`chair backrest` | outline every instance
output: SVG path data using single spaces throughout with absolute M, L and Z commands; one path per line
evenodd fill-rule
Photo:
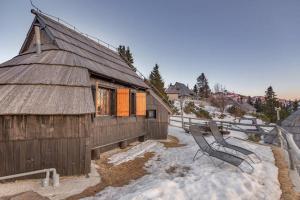
M 206 140 L 203 135 L 200 128 L 196 125 L 192 125 L 188 128 L 190 128 L 190 132 L 198 145 L 202 151 L 207 153 L 210 154 L 214 151 L 210 145 Z
M 218 143 L 222 144 L 226 143 L 226 142 L 223 137 L 223 136 L 219 130 L 217 123 L 215 121 L 212 121 L 208 122 L 213 136 Z

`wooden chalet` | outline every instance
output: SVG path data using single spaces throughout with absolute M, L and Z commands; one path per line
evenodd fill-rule
M 91 157 L 98 157 L 100 152 L 119 146 L 124 146 L 128 143 L 136 140 L 155 139 L 162 139 L 167 137 L 168 120 L 170 109 L 121 58 L 118 53 L 107 48 L 54 20 L 38 12 L 33 10 L 35 17 L 25 40 L 18 55 L 0 66 L 0 176 L 48 168 L 56 168 L 60 175 L 75 175 L 86 174 L 90 172 Z

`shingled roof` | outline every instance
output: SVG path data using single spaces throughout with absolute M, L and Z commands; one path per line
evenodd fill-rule
M 173 86 L 172 83 L 166 91 L 167 94 L 178 94 L 180 96 L 189 96 L 193 95 L 193 91 L 190 90 L 186 85 L 182 83 L 176 82 Z
M 31 12 L 36 15 L 18 56 L 0 65 L 0 115 L 11 114 L 81 114 L 94 113 L 95 111 L 90 85 L 90 74 L 141 89 L 145 89 L 149 88 L 144 82 L 123 60 L 118 53 L 107 48 L 54 20 L 36 11 Z M 41 27 L 42 49 L 42 54 L 36 55 L 35 37 L 33 25 L 38 23 Z
M 281 125 L 292 133 L 299 134 L 300 134 L 300 110 L 298 110 L 296 111 L 289 116 L 284 120 L 282 121 Z

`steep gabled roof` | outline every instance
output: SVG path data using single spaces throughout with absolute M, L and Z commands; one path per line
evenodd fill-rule
M 294 136 L 296 140 L 300 140 L 299 139 L 298 135 L 300 134 L 300 110 L 297 110 L 285 119 L 282 121 L 281 126 L 288 131 L 293 134 L 295 134 L 298 136 Z
M 300 132 L 300 110 L 298 110 L 296 111 L 289 116 L 284 120 L 283 120 L 281 124 L 283 125 L 281 126 L 292 127 L 298 127 L 299 129 L 299 134 Z
M 42 115 L 57 114 L 63 114 L 68 115 L 94 113 L 95 109 L 90 84 L 90 74 L 112 80 L 138 88 L 145 89 L 149 88 L 144 82 L 121 58 L 119 54 L 78 33 L 40 13 L 33 11 L 35 18 L 33 22 L 18 56 L 0 65 L 0 115 L 15 114 L 38 114 Z M 35 36 L 33 28 L 33 24 L 39 24 L 41 28 L 42 54 L 36 55 Z
M 174 85 L 170 85 L 168 89 L 166 91 L 167 94 L 179 94 L 179 96 L 189 96 L 193 95 L 193 91 L 190 90 L 187 86 L 182 83 L 176 82 Z
M 114 79 L 118 81 L 134 85 L 134 86 L 144 88 L 149 88 L 144 82 L 123 60 L 118 53 L 100 44 L 76 31 L 75 31 L 56 21 L 40 13 L 33 10 L 32 12 L 36 15 L 35 21 L 39 22 L 42 28 L 51 40 L 53 44 L 56 44 L 59 50 L 63 50 L 65 53 L 65 57 L 61 57 L 55 61 L 58 62 L 65 62 L 67 65 L 80 66 L 84 67 L 88 69 L 92 72 L 101 76 Z M 27 45 L 24 43 L 20 52 L 22 54 L 23 54 L 31 50 L 26 49 Z M 48 46 L 48 50 L 53 49 Z M 62 52 L 57 52 L 55 53 L 59 54 Z M 56 56 L 54 52 L 54 59 Z M 55 51 L 57 50 L 53 47 Z

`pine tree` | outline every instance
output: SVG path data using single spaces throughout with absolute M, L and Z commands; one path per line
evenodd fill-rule
M 243 101 L 244 97 L 242 96 L 240 96 L 239 101 L 242 105 Z
M 256 110 L 256 112 L 262 112 L 263 111 L 262 108 L 262 102 L 260 98 L 256 98 L 255 102 L 254 103 L 254 107 Z
M 251 105 L 253 105 L 252 99 L 251 96 L 248 96 L 247 103 Z
M 130 47 L 129 49 L 128 45 L 126 49 L 124 45 L 119 45 L 118 50 L 119 54 L 123 59 L 132 69 L 132 70 L 136 72 L 136 68 L 133 66 L 134 60 L 131 52 L 130 51 Z
M 159 71 L 159 67 L 158 64 L 154 64 L 156 65 L 154 66 L 152 71 L 151 72 L 149 78 L 149 82 L 156 88 L 152 91 L 154 91 L 160 96 L 166 99 L 167 99 L 167 96 L 165 92 L 164 84 L 165 84 L 161 76 Z
M 298 107 L 298 105 L 299 101 L 297 100 L 296 100 L 292 103 L 293 111 L 297 111 Z
M 279 106 L 279 103 L 277 101 L 276 95 L 271 85 L 270 87 L 268 87 L 265 93 L 265 102 L 263 110 L 264 114 L 272 121 L 270 122 L 276 122 L 277 118 L 276 114 L 275 107 Z
M 198 95 L 198 88 L 196 83 L 193 88 L 194 95 L 197 97 Z
M 208 98 L 211 92 L 210 87 L 209 87 L 207 78 L 206 78 L 204 73 L 201 73 L 201 74 L 197 79 L 198 96 L 201 98 Z
M 291 110 L 289 104 L 283 103 L 279 103 L 280 108 L 281 106 L 280 115 L 280 119 L 283 120 L 288 117 L 291 113 Z

